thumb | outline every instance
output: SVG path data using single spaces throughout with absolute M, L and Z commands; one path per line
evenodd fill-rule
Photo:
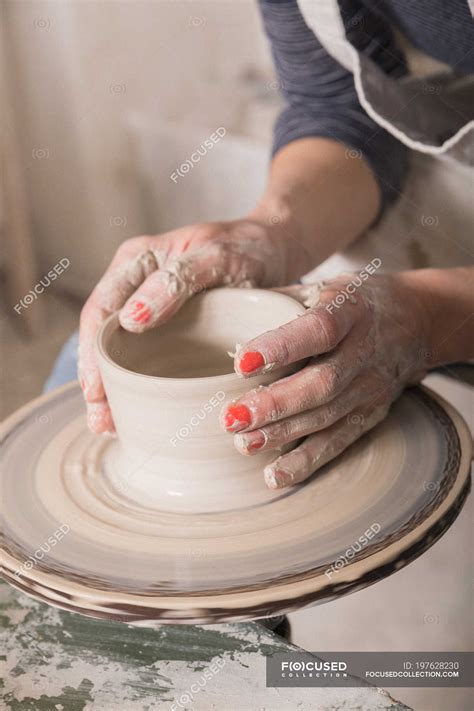
M 141 332 L 165 322 L 192 296 L 206 289 L 221 286 L 255 286 L 262 280 L 264 272 L 263 262 L 249 258 L 239 245 L 228 242 L 216 242 L 172 260 L 163 268 L 152 273 L 126 302 L 120 313 L 119 320 L 124 329 L 134 332 Z

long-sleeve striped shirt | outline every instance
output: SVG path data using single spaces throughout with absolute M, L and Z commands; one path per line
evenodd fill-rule
M 282 93 L 287 101 L 287 107 L 280 116 L 275 127 L 274 153 L 290 142 L 303 137 L 318 136 L 335 139 L 358 151 L 365 157 L 378 179 L 385 204 L 399 195 L 407 164 L 407 148 L 371 119 L 359 103 L 352 74 L 340 65 L 322 46 L 305 21 L 296 0 L 259 0 L 264 26 L 270 41 Z M 396 78 L 407 74 L 403 53 L 397 48 L 393 27 L 398 28 L 418 48 L 462 73 L 474 73 L 474 23 L 466 0 L 343 0 L 339 1 L 347 38 L 358 51 L 369 56 L 389 75 Z

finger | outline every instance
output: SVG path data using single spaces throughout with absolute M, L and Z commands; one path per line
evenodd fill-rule
M 273 422 L 282 420 L 298 413 L 310 410 L 333 399 L 353 376 L 349 370 L 341 367 L 342 355 L 338 352 L 331 362 L 321 363 L 312 361 L 300 371 L 267 386 L 261 386 L 250 391 L 237 400 L 223 406 L 220 419 L 222 427 L 229 432 L 240 432 L 254 429 Z
M 240 453 L 249 455 L 270 449 L 280 448 L 289 443 L 307 436 L 313 433 L 327 428 L 349 413 L 367 398 L 370 388 L 371 377 L 364 374 L 351 383 L 340 395 L 327 404 L 247 432 L 240 432 L 234 436 L 234 445 Z
M 128 259 L 124 251 L 119 249 L 111 264 L 87 301 L 81 313 L 78 369 L 81 386 L 87 403 L 102 403 L 101 417 L 92 411 L 89 420 L 93 431 L 106 431 L 105 423 L 111 422 L 110 410 L 106 404 L 105 394 L 95 354 L 95 344 L 97 332 L 103 322 L 109 315 L 122 306 L 129 295 L 135 291 L 137 287 L 158 265 L 157 257 L 152 250 L 145 250 L 141 252 L 132 259 Z M 121 263 L 124 258 L 126 263 Z
M 262 426 L 320 406 L 334 400 L 363 369 L 368 356 L 369 342 L 365 340 L 362 344 L 355 328 L 332 353 L 312 360 L 301 370 L 268 386 L 261 386 L 248 392 L 239 399 L 225 405 L 221 413 L 221 424 L 228 432 L 237 432 L 256 429 Z
M 253 286 L 261 282 L 264 274 L 264 264 L 262 260 L 250 258 L 240 244 L 229 242 L 214 242 L 197 250 L 175 258 L 168 262 L 165 269 L 161 269 L 150 276 L 126 303 L 120 314 L 120 324 L 129 331 L 142 332 L 166 321 L 193 295 L 206 289 L 222 285 L 235 286 Z
M 111 413 L 107 401 L 95 355 L 95 335 L 103 320 L 108 316 L 108 312 L 96 306 L 89 306 L 90 311 L 86 316 L 85 323 L 81 314 L 80 340 L 78 358 L 78 376 L 86 403 L 88 428 L 93 432 L 100 433 L 114 430 Z
M 111 433 L 115 432 L 115 429 L 110 409 L 106 400 L 104 399 L 101 401 L 87 404 L 87 425 L 92 432 L 99 434 L 107 432 Z
M 309 436 L 298 446 L 288 453 L 284 454 L 265 467 L 264 472 L 265 482 L 269 488 L 274 489 L 282 488 L 296 484 L 305 480 L 325 464 L 336 457 L 363 434 L 372 428 L 384 418 L 388 410 L 388 405 L 380 405 L 372 410 L 367 406 L 354 410 L 330 427 Z
M 86 400 L 93 403 L 104 398 L 104 394 L 98 371 L 95 354 L 95 341 L 97 332 L 104 320 L 112 313 L 121 307 L 128 297 L 150 273 L 159 266 L 156 256 L 152 250 L 144 250 L 129 260 L 125 257 L 125 264 L 123 251 L 119 249 L 116 254 L 111 264 L 87 301 L 81 313 L 79 359 L 79 372 Z
M 92 403 L 100 401 L 104 399 L 105 395 L 94 353 L 95 336 L 101 324 L 110 313 L 93 302 L 87 302 L 81 313 L 80 328 L 80 334 L 78 354 L 78 373 L 80 382 L 86 402 Z
M 247 343 L 235 356 L 234 365 L 236 372 L 247 377 L 304 359 L 312 356 L 326 353 L 334 349 L 352 328 L 357 317 L 358 310 L 357 306 L 338 310 L 329 310 L 324 304 L 320 304 L 292 321 L 272 331 L 267 332 Z

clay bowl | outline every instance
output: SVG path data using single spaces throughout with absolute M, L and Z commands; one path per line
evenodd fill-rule
M 219 424 L 219 414 L 224 404 L 239 397 L 252 388 L 268 384 L 295 370 L 299 366 L 271 371 L 248 380 L 234 373 L 232 354 L 238 346 L 266 331 L 277 328 L 302 314 L 305 308 L 288 296 L 265 290 L 222 288 L 203 293 L 190 300 L 168 323 L 142 334 L 130 334 L 120 326 L 117 314 L 110 316 L 98 333 L 97 350 L 100 369 L 116 427 L 118 440 L 106 450 L 104 468 L 117 487 L 138 503 L 156 506 L 157 510 L 187 513 L 216 512 L 260 505 L 277 497 L 279 493 L 268 490 L 263 481 L 263 467 L 277 455 L 271 452 L 245 457 L 234 448 L 232 436 L 225 432 Z

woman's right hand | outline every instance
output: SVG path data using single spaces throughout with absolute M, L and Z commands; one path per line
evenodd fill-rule
M 165 322 L 193 295 L 205 289 L 220 286 L 244 287 L 248 286 L 271 287 L 284 284 L 287 278 L 286 241 L 276 226 L 251 219 L 241 219 L 236 221 L 192 225 L 159 235 L 135 237 L 124 242 L 118 249 L 110 265 L 83 307 L 80 322 L 79 377 L 87 406 L 88 426 L 94 432 L 99 433 L 114 430 L 111 413 L 108 406 L 95 354 L 95 341 L 97 332 L 103 322 L 111 313 L 120 310 L 120 324 L 129 331 L 139 333 Z

